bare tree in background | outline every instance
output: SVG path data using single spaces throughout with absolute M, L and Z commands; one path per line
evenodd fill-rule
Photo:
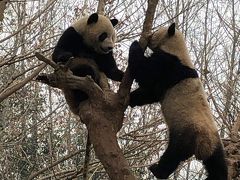
M 0 31 L 0 138 L 0 179 L 25 179 L 38 172 L 37 179 L 48 179 L 52 178 L 61 179 L 82 177 L 82 166 L 84 162 L 86 138 L 86 127 L 70 112 L 60 91 L 32 81 L 35 76 L 44 68 L 45 74 L 53 71 L 52 67 L 47 67 L 34 57 L 34 52 L 41 50 L 46 57 L 50 57 L 52 50 L 63 30 L 67 28 L 72 21 L 84 15 L 97 11 L 98 1 L 90 0 L 86 1 L 74 0 L 48 0 L 38 1 L 22 0 L 20 1 L 9 1 L 6 5 Z M 202 80 L 224 144 L 230 164 L 231 174 L 232 179 L 238 179 L 240 171 L 239 113 L 240 101 L 239 103 L 240 86 L 238 73 L 240 56 L 240 44 L 239 40 L 240 24 L 239 14 L 240 2 L 236 0 L 219 1 L 215 0 L 204 1 L 200 0 L 195 1 L 183 0 L 161 0 L 157 7 L 153 25 L 155 29 L 159 26 L 168 24 L 173 21 L 177 22 L 179 29 L 184 33 L 193 58 Z M 154 179 L 147 167 L 159 158 L 167 143 L 167 131 L 158 103 L 137 108 L 128 108 L 124 114 L 123 127 L 117 135 L 119 144 L 134 176 L 138 179 Z M 114 53 L 120 68 L 126 69 L 128 50 L 129 46 L 134 39 L 138 39 L 141 34 L 147 6 L 147 0 L 130 0 L 126 1 L 108 0 L 105 6 L 105 14 L 111 17 L 115 17 L 120 20 L 117 28 L 118 40 Z M 206 173 L 201 165 L 193 158 L 182 164 L 171 178 L 176 179 L 204 179 Z M 109 179 L 102 165 L 91 148 L 91 159 L 89 164 L 88 179 Z M 109 81 L 112 90 L 117 91 L 119 83 Z

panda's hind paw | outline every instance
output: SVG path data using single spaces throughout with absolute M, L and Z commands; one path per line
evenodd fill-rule
M 159 171 L 159 166 L 156 162 L 156 164 L 152 164 L 149 168 L 149 169 L 156 178 L 162 178 Z

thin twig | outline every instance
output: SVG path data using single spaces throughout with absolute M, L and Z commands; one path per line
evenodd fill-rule
M 40 71 L 46 67 L 46 66 L 45 62 L 44 64 L 40 65 L 30 76 L 26 78 L 22 81 L 4 90 L 0 95 L 0 102 L 1 102 L 15 92 L 20 89 L 33 79 L 40 73 Z
M 37 52 L 36 51 L 35 55 L 39 60 L 44 62 L 52 67 L 57 70 L 59 67 L 56 63 L 51 60 L 47 58 L 41 54 Z
M 84 152 L 84 150 L 80 150 L 76 151 L 68 155 L 53 163 L 49 166 L 46 167 L 31 175 L 29 175 L 31 176 L 27 179 L 30 180 L 36 177 L 46 171 L 52 168 L 62 162 L 73 157 L 74 156 L 82 152 Z

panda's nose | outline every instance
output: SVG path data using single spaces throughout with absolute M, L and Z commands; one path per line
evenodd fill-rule
M 114 47 L 108 47 L 108 49 L 110 52 L 113 48 Z

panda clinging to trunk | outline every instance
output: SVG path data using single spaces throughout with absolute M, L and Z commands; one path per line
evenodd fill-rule
M 153 50 L 153 54 L 149 57 L 144 57 L 144 52 L 137 41 L 133 42 L 130 48 L 129 55 L 129 62 L 130 74 L 139 83 L 139 88 L 130 93 L 130 107 L 145 105 L 156 102 L 160 102 L 162 111 L 169 130 L 169 141 L 168 146 L 158 163 L 151 166 L 150 170 L 157 178 L 164 179 L 168 178 L 170 174 L 174 172 L 180 163 L 195 154 L 197 159 L 202 160 L 208 174 L 207 180 L 227 180 L 228 173 L 222 144 L 218 134 L 217 129 L 214 123 L 214 119 L 209 107 L 203 87 L 197 73 L 189 56 L 183 35 L 175 29 L 175 23 L 168 28 L 162 27 L 152 35 L 148 46 Z
M 89 16 L 81 18 L 68 28 L 64 32 L 60 38 L 54 50 L 52 57 L 53 61 L 57 63 L 63 63 L 67 62 L 71 58 L 76 58 L 71 62 L 69 66 L 74 75 L 84 77 L 82 76 L 90 75 L 94 79 L 97 84 L 99 84 L 99 79 L 100 77 L 99 72 L 104 72 L 107 77 L 113 80 L 117 81 L 121 81 L 123 76 L 123 72 L 117 68 L 117 67 L 112 51 L 115 44 L 116 36 L 114 26 L 116 26 L 119 20 L 115 19 L 109 19 L 101 14 L 94 13 Z M 67 102 L 70 107 L 71 111 L 78 115 L 78 108 L 80 103 L 88 98 L 87 94 L 80 90 L 63 89 L 65 96 Z

